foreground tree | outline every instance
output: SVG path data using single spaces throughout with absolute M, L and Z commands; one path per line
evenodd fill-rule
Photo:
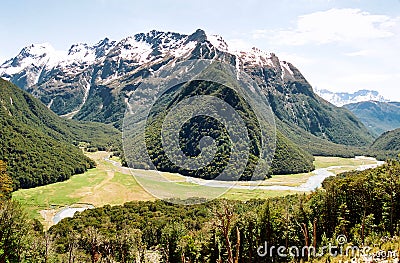
M 141 230 L 133 228 L 132 226 L 125 225 L 118 231 L 117 231 L 115 243 L 117 253 L 119 254 L 119 259 L 121 263 L 130 262 L 142 262 L 144 256 L 145 248 L 142 242 L 142 234 Z
M 183 224 L 175 222 L 171 222 L 165 226 L 162 230 L 161 243 L 163 247 L 163 256 L 166 263 L 172 262 L 181 262 L 182 252 L 179 243 L 182 237 L 186 234 L 187 230 Z
M 83 249 L 90 255 L 91 262 L 94 263 L 98 262 L 100 260 L 101 256 L 100 248 L 104 240 L 104 236 L 100 233 L 99 232 L 97 228 L 90 226 L 88 228 L 84 230 L 83 235 L 81 240 Z
M 28 233 L 30 228 L 27 218 L 21 207 L 19 203 L 9 200 L 0 201 L 0 262 L 21 262 L 21 260 L 28 247 L 28 242 L 27 238 L 29 237 Z
M 220 231 L 225 241 L 225 245 L 227 252 L 227 262 L 232 263 L 238 263 L 239 256 L 240 240 L 240 233 L 238 227 L 235 228 L 236 234 L 236 254 L 234 255 L 232 244 L 230 237 L 230 233 L 232 229 L 231 227 L 234 223 L 235 218 L 234 207 L 230 205 L 224 200 L 222 203 L 221 208 L 216 210 L 215 212 L 217 219 L 215 225 Z
M 0 160 L 0 200 L 4 200 L 9 199 L 11 198 L 11 194 L 13 190 L 13 183 L 11 178 L 7 173 L 6 167 L 6 163 Z

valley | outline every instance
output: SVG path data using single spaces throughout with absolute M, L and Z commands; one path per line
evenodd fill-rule
M 60 220 L 54 221 L 54 216 L 69 207 L 73 209 L 92 207 L 101 207 L 107 205 L 122 205 L 127 202 L 156 200 L 156 198 L 146 191 L 136 180 L 134 176 L 149 175 L 151 171 L 132 169 L 122 167 L 118 158 L 109 158 L 111 152 L 98 152 L 93 153 L 85 152 L 86 156 L 96 161 L 97 166 L 82 174 L 76 175 L 66 181 L 44 186 L 28 189 L 22 189 L 13 193 L 13 198 L 21 203 L 29 213 L 30 217 L 38 219 L 48 228 Z M 276 175 L 269 179 L 263 181 L 235 182 L 207 181 L 207 186 L 198 179 L 171 173 L 161 172 L 161 176 L 169 182 L 151 182 L 157 188 L 166 187 L 174 192 L 181 191 L 187 191 L 190 197 L 196 196 L 205 197 L 212 195 L 212 191 L 217 191 L 213 194 L 220 194 L 220 188 L 225 188 L 220 198 L 243 201 L 260 198 L 262 199 L 315 190 L 325 177 L 352 170 L 370 168 L 382 164 L 372 158 L 362 157 L 352 158 L 326 157 L 316 156 L 314 163 L 317 170 L 308 173 L 285 175 Z M 208 195 L 200 196 L 202 192 Z
M 400 249 L 400 154 L 399 104 L 395 102 L 388 102 L 375 91 L 363 90 L 350 94 L 321 90 L 320 97 L 311 84 L 296 66 L 273 53 L 254 48 L 236 51 L 221 37 L 198 29 L 188 34 L 154 30 L 125 37 L 119 40 L 104 39 L 95 44 L 78 43 L 63 51 L 57 51 L 48 44 L 33 44 L 22 48 L 18 54 L 0 64 L 0 262 L 44 263 L 49 262 L 169 262 L 173 263 L 216 262 L 344 262 L 344 257 L 337 258 L 326 255 L 295 255 L 283 260 L 278 254 L 264 259 L 257 249 L 265 244 L 284 245 L 287 252 L 291 246 L 324 247 L 329 244 L 341 245 L 338 237 L 344 237 L 353 245 L 371 245 L 375 249 Z

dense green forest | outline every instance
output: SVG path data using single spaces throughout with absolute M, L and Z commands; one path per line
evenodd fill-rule
M 45 232 L 37 222 L 31 222 L 24 217 L 18 204 L 11 201 L 1 202 L 0 217 L 8 216 L 10 225 L 0 220 L 0 241 L 0 257 L 9 259 L 9 262 L 136 262 L 144 262 L 147 257 L 160 257 L 163 262 L 283 262 L 306 260 L 311 260 L 319 262 L 348 260 L 354 256 L 351 251 L 339 250 L 338 237 L 347 239 L 348 245 L 361 247 L 370 246 L 374 251 L 386 249 L 395 251 L 400 248 L 397 237 L 400 233 L 400 163 L 396 161 L 388 161 L 386 165 L 370 170 L 350 172 L 326 179 L 322 188 L 310 194 L 301 194 L 263 200 L 239 201 L 215 200 L 201 204 L 191 205 L 178 205 L 164 201 L 127 203 L 122 206 L 108 206 L 84 211 L 73 218 L 65 219 Z M 283 246 L 281 253 L 287 253 L 287 248 L 309 246 L 317 247 L 317 254 L 312 251 L 280 257 L 276 250 L 266 255 L 262 254 L 266 242 L 271 246 Z M 321 247 L 330 245 L 337 246 L 335 251 L 319 254 Z M 23 235 L 17 231 L 6 231 L 15 225 L 30 235 Z M 6 246 L 5 240 L 14 241 L 10 247 Z
M 198 95 L 211 95 L 220 99 L 231 106 L 244 122 L 245 127 L 249 137 L 249 156 L 246 167 L 240 178 L 223 178 L 227 180 L 250 180 L 258 161 L 273 160 L 270 168 L 262 169 L 263 174 L 256 174 L 260 178 L 264 178 L 274 174 L 281 174 L 307 172 L 313 170 L 313 157 L 288 139 L 277 130 L 275 142 L 275 128 L 267 123 L 261 123 L 247 102 L 232 89 L 217 83 L 205 81 L 194 81 L 176 86 L 170 89 L 157 100 L 152 108 L 146 121 L 145 137 L 146 147 L 135 147 L 137 141 L 142 140 L 142 134 L 128 133 L 124 143 L 129 151 L 125 152 L 128 163 L 137 168 L 155 167 L 161 171 L 176 172 L 184 175 L 209 179 L 213 179 L 225 169 L 231 157 L 233 144 L 229 137 L 240 138 L 239 129 L 235 129 L 237 125 L 231 123 L 227 125 L 234 128 L 231 135 L 220 121 L 210 116 L 198 116 L 189 120 L 183 125 L 179 135 L 180 147 L 186 156 L 196 157 L 200 154 L 199 143 L 203 137 L 208 136 L 215 140 L 217 150 L 213 160 L 203 168 L 195 170 L 179 167 L 170 161 L 162 144 L 162 137 L 163 122 L 170 110 L 185 99 L 194 97 Z M 266 130 L 271 132 L 269 140 L 272 145 L 261 145 L 261 132 L 260 127 L 267 127 Z M 276 152 L 269 152 L 270 156 L 265 156 L 262 147 L 275 148 Z M 230 112 L 219 105 L 214 109 L 210 110 L 214 112 Z M 213 106 L 196 104 L 196 108 L 204 108 Z M 203 152 L 213 152 L 209 147 L 204 147 Z M 146 154 L 146 150 L 152 162 L 146 160 Z M 239 148 L 243 146 L 245 142 L 238 142 Z
M 276 122 L 277 130 L 281 131 L 282 134 L 289 139 L 294 143 L 311 154 L 315 156 L 334 156 L 347 158 L 351 158 L 355 156 L 365 154 L 367 147 L 363 146 L 358 147 L 347 145 L 342 144 L 338 144 L 314 135 L 299 127 L 292 123 L 276 118 Z
M 120 148 L 120 134 L 115 128 L 103 124 L 78 122 L 61 118 L 49 110 L 38 100 L 7 81 L 0 79 L 0 139 L 1 143 L 0 154 L 0 160 L 5 161 L 9 169 L 9 173 L 14 182 L 14 189 L 34 187 L 68 179 L 73 174 L 81 173 L 95 166 L 94 162 L 87 158 L 77 146 L 79 145 L 87 148 L 87 150 L 107 149 L 111 150 Z
M 370 155 L 373 156 L 377 157 L 379 159 L 384 160 L 388 158 L 397 158 L 400 151 L 400 129 L 397 129 L 383 133 L 380 137 L 377 138 L 370 148 Z

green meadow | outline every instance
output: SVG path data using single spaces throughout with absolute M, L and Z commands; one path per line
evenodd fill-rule
M 148 193 L 135 178 L 130 170 L 115 165 L 105 160 L 111 154 L 106 152 L 98 152 L 94 153 L 85 153 L 97 162 L 97 167 L 86 172 L 72 177 L 66 181 L 29 189 L 22 189 L 14 192 L 13 198 L 23 204 L 32 218 L 37 218 L 47 225 L 51 225 L 52 216 L 63 207 L 69 206 L 92 205 L 96 207 L 107 205 L 120 205 L 126 202 L 138 200 L 153 200 L 157 198 Z M 189 187 L 203 196 L 212 196 L 238 200 L 246 200 L 258 198 L 262 199 L 295 193 L 295 191 L 248 189 L 240 189 L 232 188 L 228 190 L 198 185 L 193 183 L 187 182 L 183 176 L 170 173 L 161 173 L 167 182 L 152 182 L 141 179 L 147 186 L 161 192 L 172 192 L 184 196 Z M 326 168 L 332 166 L 343 166 L 335 169 L 342 171 L 352 170 L 360 165 L 371 164 L 375 162 L 367 159 L 351 159 L 332 157 L 315 157 L 315 168 Z M 298 186 L 306 182 L 313 173 L 304 173 L 288 175 L 277 175 L 260 183 L 260 185 L 269 186 L 279 185 L 286 186 Z M 139 170 L 134 170 L 133 173 L 139 173 L 143 175 L 150 175 L 151 171 Z M 247 182 L 239 182 L 243 185 L 249 184 Z M 113 157 L 112 161 L 119 161 Z

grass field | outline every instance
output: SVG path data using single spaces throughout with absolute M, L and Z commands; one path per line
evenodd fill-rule
M 273 198 L 273 197 L 289 195 L 290 194 L 300 193 L 302 192 L 295 191 L 273 190 L 257 190 L 237 189 L 231 188 L 221 197 L 234 200 L 239 200 L 244 201 L 252 199 L 262 199 Z
M 124 173 L 123 168 L 119 168 L 104 160 L 109 154 L 104 152 L 88 153 L 87 155 L 97 161 L 97 167 L 82 174 L 75 175 L 66 181 L 29 189 L 22 189 L 13 193 L 13 198 L 19 201 L 24 206 L 31 217 L 41 220 L 47 225 L 51 222 L 46 222 L 40 214 L 41 209 L 51 215 L 55 214 L 60 208 L 82 204 L 90 204 L 96 207 L 102 206 L 107 204 L 114 205 L 122 204 L 129 201 L 140 200 L 154 200 L 155 198 L 146 192 L 137 182 L 132 175 L 128 173 Z
M 354 166 L 373 164 L 377 162 L 369 158 L 351 158 L 331 157 L 326 157 L 316 156 L 315 159 L 314 166 L 315 164 L 316 169 L 321 168 L 325 168 L 333 166 L 345 166 L 349 168 L 349 169 L 354 168 Z
M 147 192 L 132 175 L 130 170 L 113 164 L 104 159 L 110 155 L 106 152 L 87 153 L 87 155 L 96 161 L 97 167 L 79 175 L 75 175 L 66 181 L 30 189 L 17 190 L 13 195 L 14 199 L 20 201 L 27 210 L 30 216 L 41 220 L 45 225 L 50 226 L 52 216 L 63 207 L 70 206 L 78 206 L 82 204 L 88 204 L 98 207 L 108 204 L 113 205 L 119 205 L 129 201 L 140 200 L 152 200 L 156 198 Z M 266 198 L 290 194 L 296 191 L 269 190 L 227 189 L 203 186 L 188 182 L 185 177 L 177 174 L 167 173 L 160 173 L 166 182 L 152 183 L 145 178 L 151 175 L 152 171 L 134 170 L 137 175 L 142 174 L 141 183 L 146 183 L 146 189 L 153 188 L 160 193 L 174 192 L 183 197 L 189 196 L 193 191 L 204 197 L 214 197 L 221 196 L 228 199 L 245 200 L 256 198 Z M 360 165 L 375 163 L 367 159 L 350 159 L 331 157 L 315 157 L 315 168 L 326 168 L 332 166 L 343 166 L 335 168 L 338 172 L 351 170 Z M 304 174 L 281 175 L 274 176 L 270 179 L 263 181 L 260 185 L 270 186 L 274 185 L 293 186 L 298 186 L 306 182 L 313 173 L 302 173 Z M 241 185 L 246 185 L 246 182 L 240 182 Z M 110 159 L 115 162 L 117 158 Z

